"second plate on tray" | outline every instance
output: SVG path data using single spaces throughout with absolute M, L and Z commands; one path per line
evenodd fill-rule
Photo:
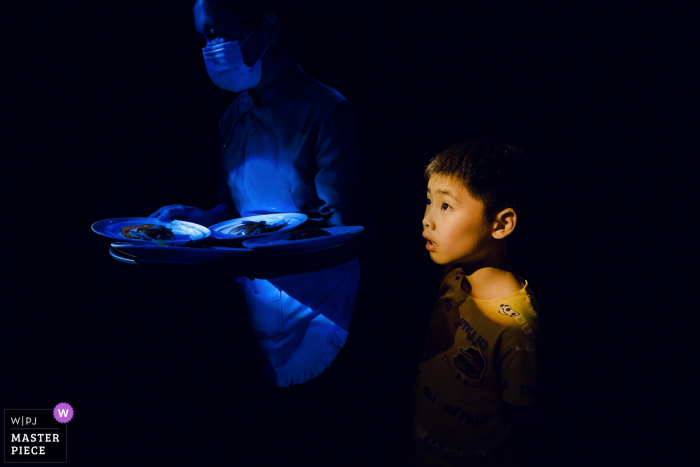
M 305 239 L 295 240 L 289 240 L 291 233 L 273 235 L 262 238 L 246 240 L 242 243 L 244 247 L 259 250 L 263 250 L 272 254 L 286 255 L 287 254 L 299 254 L 323 250 L 333 248 L 341 245 L 361 233 L 365 228 L 361 226 L 340 226 L 320 229 L 330 233 L 330 235 Z
M 281 234 L 300 227 L 308 218 L 305 214 L 297 213 L 273 213 L 234 219 L 219 223 L 209 227 L 212 233 L 212 237 L 223 240 L 231 240 L 233 239 L 242 240 L 268 236 L 276 234 Z M 251 228 L 258 222 L 258 227 L 274 228 L 276 226 L 283 225 L 280 229 L 259 233 L 252 233 L 241 235 L 233 232 L 247 225 Z M 263 226 L 262 222 L 266 223 Z

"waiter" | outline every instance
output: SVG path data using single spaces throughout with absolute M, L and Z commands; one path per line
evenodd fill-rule
M 150 215 L 161 220 L 180 219 L 208 226 L 230 219 L 270 213 L 297 212 L 308 215 L 307 225 L 315 227 L 365 224 L 359 164 L 364 155 L 357 116 L 349 102 L 335 90 L 309 77 L 289 56 L 282 45 L 283 30 L 273 2 L 244 0 L 190 0 L 196 30 L 204 45 L 203 56 L 207 72 L 216 85 L 237 95 L 225 112 L 218 129 L 220 160 L 219 204 L 210 210 L 180 205 L 166 205 Z M 342 451 L 348 461 L 354 437 L 360 432 L 354 426 L 361 417 L 351 404 L 360 405 L 360 398 L 348 397 L 357 379 L 349 375 L 348 366 L 338 366 L 337 356 L 345 346 L 360 281 L 360 267 L 357 258 L 320 271 L 287 275 L 269 280 L 234 278 L 244 295 L 252 337 L 261 357 L 259 368 L 270 385 L 262 385 L 235 372 L 237 355 L 231 354 L 231 368 L 226 368 L 237 387 L 248 387 L 246 404 L 252 404 L 260 414 L 245 423 L 238 415 L 237 438 L 246 441 L 235 449 L 246 449 L 261 457 L 280 450 L 309 465 L 325 465 Z
M 364 152 L 356 113 L 348 101 L 335 90 L 311 78 L 287 54 L 279 39 L 282 32 L 279 18 L 264 2 L 239 0 L 196 0 L 191 2 L 196 31 L 205 45 L 203 52 L 207 73 L 217 86 L 238 94 L 221 119 L 218 132 L 221 167 L 218 205 L 209 210 L 179 205 L 164 206 L 151 215 L 161 220 L 180 219 L 208 226 L 230 219 L 268 213 L 299 212 L 308 215 L 310 226 L 364 225 L 359 165 Z M 355 259 L 315 273 L 293 274 L 269 280 L 236 278 L 246 298 L 248 318 L 256 345 L 261 354 L 266 379 L 280 387 L 302 384 L 322 374 L 331 364 L 345 343 L 360 278 L 359 262 Z

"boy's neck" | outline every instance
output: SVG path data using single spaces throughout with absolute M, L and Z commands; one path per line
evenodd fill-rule
M 462 290 L 473 298 L 489 300 L 507 296 L 520 290 L 524 287 L 524 283 L 516 276 L 509 263 L 505 260 L 496 264 L 478 267 L 471 267 L 468 265 L 461 265 L 464 275 L 464 279 L 462 282 Z

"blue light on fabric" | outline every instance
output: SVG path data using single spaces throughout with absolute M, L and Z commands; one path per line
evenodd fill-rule
M 281 386 L 301 383 L 319 375 L 330 365 L 346 340 L 356 293 L 359 287 L 359 262 L 355 259 L 334 267 L 310 273 L 294 274 L 268 280 L 239 278 L 238 282 L 246 296 L 248 316 L 256 345 L 270 365 L 267 369 L 267 380 Z

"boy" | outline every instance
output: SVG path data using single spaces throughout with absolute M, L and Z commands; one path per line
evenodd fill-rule
M 489 466 L 514 465 L 531 443 L 533 427 L 537 369 L 535 344 L 538 332 L 538 306 L 526 281 L 515 274 L 508 262 L 506 251 L 507 237 L 513 233 L 526 196 L 528 179 L 522 153 L 516 147 L 480 142 L 464 142 L 451 147 L 434 158 L 424 171 L 428 182 L 427 203 L 423 224 L 423 236 L 432 260 L 446 268 L 440 287 L 440 297 L 434 307 L 411 398 L 411 407 L 414 424 L 414 459 L 417 466 Z

